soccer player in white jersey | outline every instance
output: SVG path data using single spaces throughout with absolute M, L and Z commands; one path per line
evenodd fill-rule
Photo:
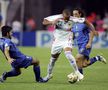
M 74 71 L 78 77 L 80 81 L 81 80 L 82 80 L 84 76 L 78 71 L 78 69 L 75 58 L 74 57 L 72 54 L 72 34 L 71 30 L 73 22 L 74 21 L 70 20 L 70 16 L 71 14 L 69 10 L 67 9 L 65 9 L 61 15 L 57 15 L 56 18 L 58 19 L 54 20 L 50 20 L 50 17 L 44 19 L 43 24 L 44 25 L 55 25 L 54 38 L 53 45 L 52 43 L 51 56 L 50 61 L 48 65 L 48 70 L 47 75 L 44 79 L 48 81 L 52 76 L 52 71 L 56 61 L 58 58 L 62 50 L 64 51 L 66 57 L 69 61 L 74 70 Z

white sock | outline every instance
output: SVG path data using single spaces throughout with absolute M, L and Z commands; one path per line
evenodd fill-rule
M 78 69 L 75 58 L 74 57 L 71 52 L 72 51 L 65 51 L 65 54 L 70 63 L 73 68 L 75 72 L 78 72 Z
M 48 64 L 47 73 L 48 77 L 51 73 L 52 75 L 53 68 L 55 64 L 56 60 L 56 58 L 51 57 L 50 59 L 50 63 Z

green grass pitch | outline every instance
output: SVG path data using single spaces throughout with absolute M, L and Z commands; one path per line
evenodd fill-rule
M 55 66 L 53 73 L 53 77 L 49 82 L 45 83 L 36 83 L 34 80 L 34 75 L 32 70 L 32 66 L 31 66 L 26 69 L 22 69 L 22 74 L 19 76 L 11 78 L 8 78 L 5 82 L 0 84 L 0 90 L 108 90 L 108 64 L 106 64 L 106 65 L 100 62 L 97 62 L 91 66 L 88 67 L 84 69 L 84 74 L 85 76 L 84 81 L 73 84 L 68 83 L 67 79 L 67 75 L 72 72 L 72 69 L 67 59 L 65 58 L 64 53 L 62 53 L 59 58 Z M 39 58 L 40 61 L 41 71 L 42 76 L 45 76 L 47 72 L 47 65 L 49 61 L 50 55 L 50 49 L 48 48 L 44 48 L 26 47 L 20 47 L 20 50 L 25 54 L 31 56 Z M 1 52 L 0 53 L 0 75 L 5 71 L 9 71 L 11 69 L 10 65 L 9 65 Z M 91 55 L 91 57 L 102 53 L 105 58 L 108 59 L 108 49 L 93 49 Z M 77 54 L 76 49 L 74 49 L 73 52 L 74 56 Z

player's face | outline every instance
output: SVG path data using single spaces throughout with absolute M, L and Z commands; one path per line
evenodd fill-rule
M 66 13 L 63 13 L 63 18 L 67 20 L 69 20 L 70 16 L 70 14 L 67 15 Z
M 12 37 L 12 32 L 11 30 L 8 34 L 8 38 L 11 39 Z
M 79 18 L 81 15 L 77 10 L 74 10 L 73 13 L 73 17 L 75 17 Z

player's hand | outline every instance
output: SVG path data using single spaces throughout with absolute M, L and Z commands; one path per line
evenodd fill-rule
M 86 49 L 92 48 L 91 47 L 91 43 L 89 43 L 86 45 Z
M 56 25 L 59 20 L 59 19 L 54 20 L 56 21 L 52 21 L 52 25 Z
M 99 35 L 98 31 L 95 31 L 95 36 L 99 36 Z
M 8 60 L 9 65 L 10 64 L 15 60 L 11 58 L 9 59 Z

